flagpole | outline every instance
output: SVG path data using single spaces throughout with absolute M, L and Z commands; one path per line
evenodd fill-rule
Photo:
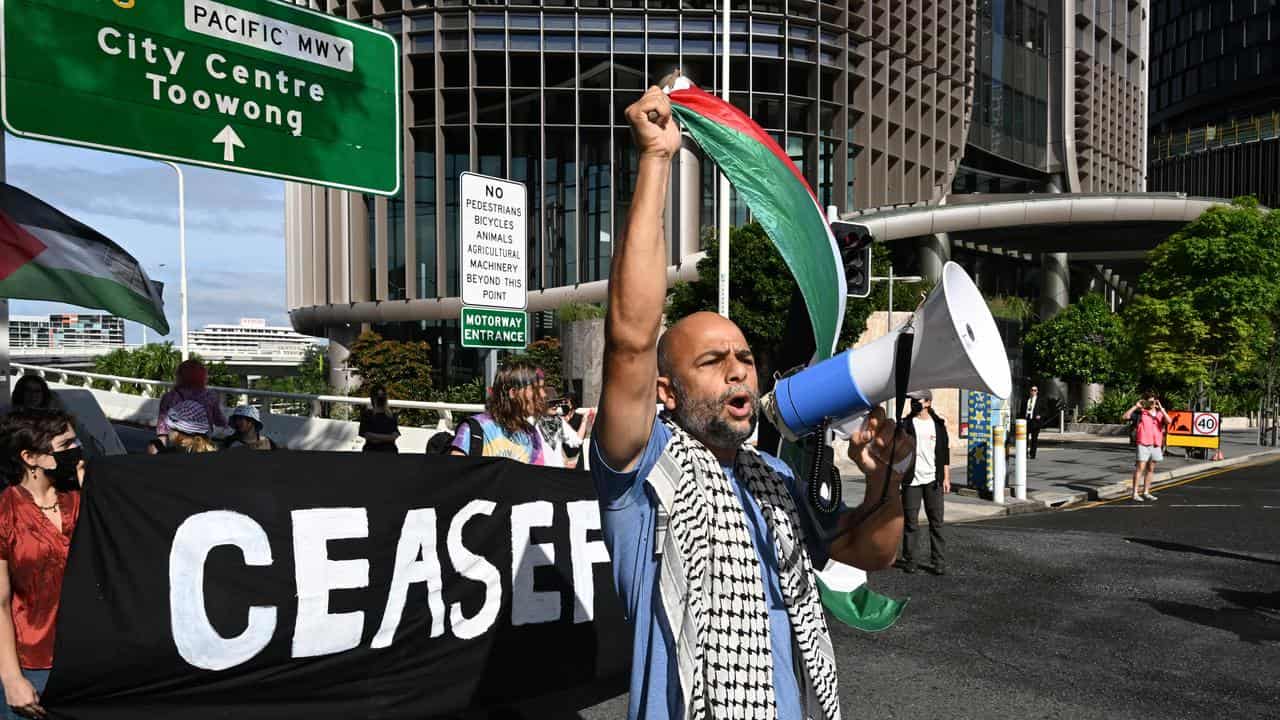
M 176 172 L 178 181 L 179 209 L 180 294 L 181 322 L 181 356 L 184 361 L 189 359 L 188 296 L 187 269 L 185 227 L 185 188 L 184 175 L 180 167 L 172 162 L 164 162 Z
M 727 177 L 722 170 L 719 174 L 719 217 L 717 238 L 719 245 L 718 268 L 718 313 L 725 317 L 729 317 L 730 197 L 730 185 Z M 731 11 L 730 0 L 720 0 L 723 4 L 721 75 L 721 97 L 727 104 L 730 100 L 730 79 L 729 56 Z

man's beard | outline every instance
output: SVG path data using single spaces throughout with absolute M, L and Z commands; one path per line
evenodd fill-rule
M 712 449 L 727 449 L 740 447 L 754 433 L 758 421 L 759 393 L 743 383 L 727 388 L 717 399 L 690 399 L 680 383 L 673 378 L 672 387 L 678 407 L 671 413 L 679 426 Z M 735 429 L 721 414 L 725 403 L 732 397 L 744 392 L 750 396 L 752 412 L 746 429 Z

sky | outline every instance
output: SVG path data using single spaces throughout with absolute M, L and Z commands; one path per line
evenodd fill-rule
M 7 182 L 30 193 L 106 235 L 133 255 L 152 279 L 164 282 L 165 309 L 172 333 L 164 338 L 180 343 L 178 204 L 176 173 L 159 161 L 23 139 L 5 134 L 4 156 Z M 288 325 L 285 295 L 284 234 L 284 185 L 283 181 L 183 165 L 186 184 L 186 212 L 189 322 L 192 331 L 211 323 L 237 323 L 241 317 L 264 318 L 272 325 Z M 61 312 L 85 312 L 83 308 L 57 303 L 15 300 L 10 303 L 10 315 L 44 315 Z M 141 342 L 141 325 L 126 321 L 126 340 L 130 344 Z M 155 330 L 147 330 L 149 342 L 158 340 Z

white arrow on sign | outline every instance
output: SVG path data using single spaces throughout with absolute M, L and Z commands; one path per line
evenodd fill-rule
M 245 146 L 238 135 L 230 125 L 226 125 L 212 140 L 213 143 L 224 145 L 224 162 L 235 162 L 235 148 L 244 148 Z

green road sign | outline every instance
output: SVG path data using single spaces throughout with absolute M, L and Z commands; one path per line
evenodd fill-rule
M 525 349 L 528 343 L 529 329 L 528 316 L 523 310 L 509 310 L 463 307 L 461 315 L 462 346 L 470 348 L 508 349 Z
M 0 108 L 5 126 L 17 135 L 389 196 L 399 190 L 401 173 L 400 60 L 396 39 L 384 32 L 274 0 L 0 0 Z

